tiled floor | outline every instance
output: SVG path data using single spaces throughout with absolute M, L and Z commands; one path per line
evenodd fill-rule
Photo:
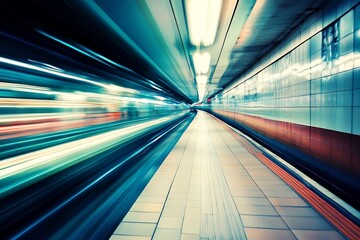
M 239 141 L 229 134 L 228 129 L 206 113 L 198 112 L 197 116 L 129 211 L 110 239 L 162 239 L 166 240 L 187 239 L 292 239 L 343 239 L 343 237 L 284 182 L 243 147 Z

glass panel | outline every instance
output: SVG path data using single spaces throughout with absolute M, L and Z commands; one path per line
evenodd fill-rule
M 353 107 L 353 134 L 355 134 L 360 135 L 360 107 Z
M 355 49 L 359 50 L 360 48 L 360 29 L 359 29 L 355 32 L 354 39 L 354 45 Z
M 358 69 L 354 69 L 354 89 L 360 89 L 360 68 L 356 68 Z
M 321 33 L 320 31 L 319 33 L 312 37 L 310 41 L 311 47 L 311 54 L 313 54 L 321 49 L 321 42 L 322 38 Z
M 359 90 L 354 90 L 353 93 L 354 94 L 353 97 L 353 106 L 355 106 L 360 107 L 360 90 L 358 89 Z
M 354 20 L 355 26 L 355 30 L 360 29 L 360 4 L 358 4 L 358 5 L 355 9 Z
M 348 71 L 338 74 L 338 86 L 337 90 L 340 91 L 347 90 L 351 90 L 352 88 L 353 75 L 353 71 L 351 70 L 352 71 Z
M 349 12 L 340 19 L 340 28 L 339 33 L 340 31 L 340 39 L 343 38 L 354 31 L 354 11 L 352 10 Z
M 340 40 L 340 54 L 341 56 L 353 51 L 354 43 L 353 38 L 353 34 L 351 34 Z

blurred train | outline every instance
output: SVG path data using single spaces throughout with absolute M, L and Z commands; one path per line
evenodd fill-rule
M 100 101 L 94 102 L 85 99 L 77 101 L 52 100 L 16 99 L 0 99 L 0 140 L 10 138 L 40 133 L 69 129 L 86 126 L 116 121 L 139 120 L 146 118 L 162 116 L 173 113 L 175 111 L 179 111 L 187 109 L 186 105 L 182 105 L 167 103 L 162 103 L 144 102 L 144 99 L 134 99 L 131 101 L 119 99 L 117 102 L 104 102 Z
M 140 94 L 134 90 L 112 85 L 112 88 L 116 88 L 124 92 L 114 91 L 100 93 L 85 91 L 54 90 L 50 88 L 46 87 L 29 84 L 0 81 L 0 140 L 5 139 L 41 133 L 63 130 L 116 121 L 137 120 L 148 118 L 161 116 L 188 109 L 188 105 L 171 101 L 159 96 L 155 96 L 151 93 L 144 93 Z

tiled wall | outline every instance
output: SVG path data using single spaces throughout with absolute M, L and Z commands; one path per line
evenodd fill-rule
M 271 139 L 266 144 L 272 144 L 273 139 L 277 142 L 275 147 L 282 146 L 281 151 L 289 152 L 292 157 L 295 152 L 299 153 L 297 161 L 306 161 L 311 165 L 317 165 L 319 172 L 325 166 L 335 170 L 333 175 L 325 171 L 325 177 L 331 180 L 338 177 L 340 182 L 355 186 L 358 190 L 359 182 L 360 162 L 360 5 L 358 0 L 326 1 L 326 6 L 310 16 L 281 43 L 272 50 L 268 55 L 261 59 L 235 82 L 221 93 L 214 98 L 211 104 L 205 105 L 209 110 L 227 119 L 228 122 L 240 125 L 265 139 Z M 348 181 L 341 178 L 352 177 Z M 340 172 L 343 176 L 337 177 Z
M 312 31 L 299 29 L 294 32 L 298 34 L 296 39 L 293 33 L 290 37 L 291 41 L 287 40 L 269 56 L 241 78 L 230 88 L 224 91 L 222 95 L 216 97 L 212 107 L 225 107 L 232 108 L 235 104 L 235 111 L 241 113 L 262 117 L 269 119 L 288 122 L 360 135 L 360 21 L 360 5 L 349 9 L 338 18 L 330 22 L 327 12 L 322 12 L 323 16 L 318 18 L 317 22 L 323 22 L 323 28 L 309 36 Z M 323 36 L 328 29 L 332 27 L 337 24 L 336 32 L 337 42 L 331 43 L 337 47 L 323 44 Z M 286 54 L 278 49 L 282 47 L 289 50 Z M 309 35 L 305 41 L 304 31 Z M 314 15 L 309 18 L 313 21 Z M 294 46 L 290 51 L 289 46 Z M 284 53 L 280 58 L 279 53 Z M 314 13 L 319 17 L 320 13 Z M 327 38 L 335 37 L 333 35 Z

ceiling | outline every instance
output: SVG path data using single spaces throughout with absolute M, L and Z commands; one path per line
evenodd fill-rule
M 99 80 L 132 87 L 157 92 L 174 99 L 189 103 L 197 102 L 198 98 L 195 77 L 194 64 L 191 57 L 196 48 L 190 44 L 184 6 L 185 2 L 181 0 L 72 0 L 47 1 L 33 0 L 23 1 L 10 0 L 2 2 L 0 13 L 0 36 L 2 44 L 7 46 L 0 49 L 0 55 L 22 60 L 34 59 L 65 69 L 77 72 Z M 290 0 L 224 0 L 215 43 L 203 49 L 211 54 L 209 77 L 205 99 L 214 95 L 240 75 L 280 41 L 309 14 L 316 10 L 325 1 L 304 0 L 300 1 Z

